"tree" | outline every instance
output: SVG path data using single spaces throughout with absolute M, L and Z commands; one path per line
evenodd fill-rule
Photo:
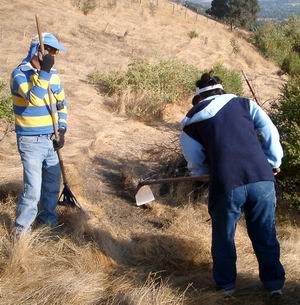
M 252 25 L 254 25 L 257 17 L 257 15 L 260 9 L 257 0 L 229 0 L 228 3 L 229 11 L 227 16 L 226 17 L 231 25 L 231 27 L 236 26 L 248 28 L 251 28 Z
M 218 18 L 223 19 L 228 15 L 229 11 L 228 2 L 230 1 L 226 0 L 213 0 L 211 4 L 211 9 L 207 10 L 207 13 Z
M 208 10 L 207 13 L 221 19 L 226 20 L 231 24 L 231 27 L 237 26 L 249 28 L 255 23 L 257 15 L 260 9 L 257 0 L 213 0 L 212 3 L 211 9 Z

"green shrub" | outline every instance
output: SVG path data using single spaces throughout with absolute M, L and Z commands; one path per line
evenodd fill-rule
M 188 101 L 194 93 L 195 89 L 195 81 L 199 78 L 201 74 L 199 70 L 193 66 L 177 60 L 165 60 L 155 63 L 150 63 L 146 61 L 135 61 L 130 64 L 126 72 L 118 72 L 114 71 L 106 73 L 94 72 L 87 76 L 90 83 L 95 85 L 100 92 L 108 96 L 112 97 L 111 105 L 113 110 L 135 116 L 143 120 L 161 119 L 166 105 L 172 103 L 180 103 Z M 238 73 L 229 71 L 221 65 L 214 66 L 215 74 L 221 76 L 226 91 L 237 94 L 242 94 L 242 83 L 241 78 Z
M 285 85 L 282 91 L 282 94 L 279 102 L 274 105 L 274 112 L 272 116 L 275 123 L 279 130 L 284 150 L 284 155 L 282 167 L 282 173 L 278 176 L 284 199 L 289 200 L 294 207 L 300 207 L 300 77 L 298 76 Z
M 197 38 L 199 36 L 197 32 L 195 30 L 191 30 L 193 31 L 188 32 L 188 36 L 190 39 Z
M 120 108 L 124 108 L 123 104 L 125 100 L 125 111 L 129 114 L 132 114 L 142 119 L 147 120 L 151 118 L 157 119 L 161 118 L 165 106 L 170 103 L 177 103 L 185 100 L 189 98 L 194 88 L 194 83 L 200 72 L 194 67 L 175 60 L 166 60 L 151 64 L 146 61 L 135 61 L 130 64 L 126 72 L 118 72 L 114 71 L 107 73 L 94 72 L 88 76 L 89 81 L 97 87 L 100 92 L 105 94 L 114 98 L 114 108 L 116 108 L 117 100 L 119 99 Z
M 0 119 L 5 119 L 11 121 L 13 118 L 13 111 L 12 104 L 13 104 L 10 96 L 6 91 L 6 86 L 4 82 L 0 80 Z
M 283 71 L 293 76 L 300 75 L 300 56 L 295 52 L 291 52 L 283 61 L 281 68 Z
M 221 64 L 217 64 L 213 67 L 214 75 L 215 75 L 221 78 L 224 89 L 227 93 L 231 93 L 242 96 L 244 94 L 243 89 L 243 81 L 241 76 L 239 72 L 229 70 Z
M 259 27 L 255 34 L 254 38 L 254 42 L 266 57 L 271 59 L 275 61 L 284 71 L 293 75 L 299 74 L 300 46 L 300 17 L 292 17 L 287 21 L 279 23 L 267 23 Z M 296 68 L 292 67 L 296 64 Z

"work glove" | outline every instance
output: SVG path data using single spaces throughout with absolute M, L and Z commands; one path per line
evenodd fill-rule
M 54 64 L 55 61 L 54 56 L 53 56 L 49 54 L 46 54 L 42 56 L 42 60 L 40 61 L 41 69 L 42 70 L 49 73 Z
M 58 131 L 58 139 L 53 139 L 53 144 L 55 152 L 56 151 L 60 149 L 64 146 L 65 140 L 65 136 L 64 138 L 66 130 L 65 128 L 60 128 Z
M 280 169 L 280 168 L 274 168 L 272 169 L 274 176 L 278 174 L 278 172 L 279 174 L 281 170 Z

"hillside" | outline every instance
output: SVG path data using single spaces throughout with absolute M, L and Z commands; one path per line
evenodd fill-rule
M 224 302 L 214 290 L 211 278 L 210 241 L 210 225 L 205 203 L 190 204 L 187 197 L 179 202 L 173 199 L 159 197 L 150 210 L 136 208 L 133 201 L 124 190 L 123 178 L 132 170 L 145 176 L 152 169 L 145 156 L 145 149 L 165 146 L 177 138 L 180 119 L 190 106 L 189 100 L 184 106 L 169 108 L 163 122 L 147 124 L 111 112 L 106 105 L 106 99 L 87 83 L 87 75 L 95 70 L 106 71 L 113 69 L 124 70 L 134 58 L 145 58 L 151 61 L 159 59 L 177 58 L 202 69 L 210 68 L 220 62 L 230 69 L 244 70 L 252 81 L 260 99 L 266 103 L 277 98 L 283 80 L 278 74 L 278 67 L 261 56 L 254 47 L 244 39 L 245 33 L 231 32 L 223 25 L 201 16 L 196 19 L 195 14 L 178 6 L 174 7 L 171 3 L 161 0 L 153 13 L 148 2 L 100 0 L 96 10 L 86 16 L 68 0 L 52 1 L 38 0 L 32 4 L 24 0 L 0 1 L 1 9 L 0 32 L 0 77 L 8 82 L 11 70 L 25 57 L 31 38 L 36 34 L 34 14 L 38 13 L 42 23 L 42 29 L 57 35 L 68 49 L 67 53 L 58 55 L 56 65 L 64 84 L 69 104 L 69 129 L 63 154 L 70 178 L 72 188 L 87 211 L 87 215 L 60 208 L 61 225 L 54 233 L 42 228 L 36 230 L 32 237 L 16 244 L 12 241 L 11 230 L 13 226 L 15 201 L 22 184 L 22 169 L 15 143 L 15 134 L 9 134 L 0 144 L 0 274 L 0 305 L 58 304 L 71 305 L 99 304 L 162 305 L 220 304 Z M 238 266 L 240 273 L 238 295 L 227 304 L 268 304 L 269 300 L 259 284 L 255 258 L 243 224 L 238 229 L 237 247 L 239 254 Z M 286 222 L 279 229 L 282 246 L 283 261 L 287 270 L 286 296 L 283 304 L 300 304 L 299 286 L 300 274 L 298 253 L 300 249 L 299 230 Z M 240 47 L 240 52 L 235 55 L 230 42 L 234 38 Z M 197 30 L 198 37 L 193 39 L 188 38 L 188 31 Z

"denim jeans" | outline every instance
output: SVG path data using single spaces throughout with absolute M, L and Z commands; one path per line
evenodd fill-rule
M 17 136 L 17 144 L 23 166 L 23 178 L 24 188 L 17 205 L 16 226 L 16 232 L 19 233 L 23 231 L 30 231 L 32 224 L 37 216 L 39 222 L 46 225 L 55 226 L 57 223 L 56 207 L 60 188 L 60 167 L 57 154 L 54 150 L 52 141 L 50 138 L 51 135 L 42 135 L 38 136 Z
M 259 276 L 266 289 L 271 290 L 282 289 L 285 279 L 285 273 L 283 267 L 280 262 L 280 249 L 278 241 L 276 237 L 275 218 L 276 197 L 274 183 L 268 180 L 244 185 L 236 188 L 230 192 L 213 199 L 210 203 L 211 208 L 210 213 L 212 220 L 212 246 L 213 268 L 213 277 L 218 287 L 222 289 L 229 290 L 235 288 L 236 274 L 236 252 L 234 240 L 235 232 L 237 223 L 243 212 L 246 220 L 248 234 L 251 240 L 259 265 Z

